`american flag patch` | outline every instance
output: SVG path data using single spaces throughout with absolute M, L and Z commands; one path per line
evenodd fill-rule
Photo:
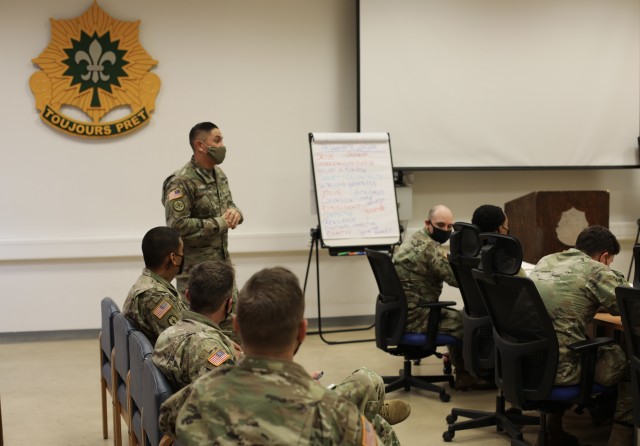
M 184 197 L 181 191 L 181 189 L 175 189 L 170 192 L 168 196 L 168 200 L 173 200 Z
M 155 307 L 153 311 L 152 310 L 153 315 L 160 319 L 172 308 L 172 305 L 166 301 L 162 301 L 159 305 Z
M 214 353 L 208 358 L 208 362 L 212 364 L 217 367 L 219 366 L 229 359 L 230 359 L 230 355 L 225 352 L 221 350 L 219 350 Z
M 374 446 L 378 445 L 377 438 L 372 425 L 369 422 L 363 415 L 361 415 L 362 435 L 362 446 Z

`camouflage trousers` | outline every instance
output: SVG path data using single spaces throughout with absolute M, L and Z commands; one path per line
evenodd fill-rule
M 602 346 L 598 349 L 598 355 L 595 372 L 594 381 L 604 386 L 612 386 L 617 385 L 617 394 L 616 407 L 613 420 L 633 425 L 633 405 L 631 393 L 630 372 L 630 368 L 628 359 L 624 350 L 620 345 L 614 344 Z M 558 369 L 558 376 L 556 376 L 556 384 L 561 385 L 577 384 L 579 381 L 579 369 L 575 366 L 580 361 L 567 358 L 563 359 L 561 354 L 560 363 Z M 566 360 L 570 360 L 571 364 L 566 364 Z
M 366 368 L 361 368 L 356 370 L 341 383 L 336 386 L 335 391 L 350 401 L 358 407 L 360 411 L 372 424 L 376 430 L 377 435 L 383 440 L 383 444 L 389 446 L 400 446 L 400 441 L 390 424 L 379 414 L 384 404 L 385 396 L 384 383 L 381 377 L 373 371 Z
M 239 344 L 242 343 L 238 334 L 234 332 L 232 320 L 235 313 L 236 306 L 238 294 L 237 284 L 234 281 L 232 300 L 232 314 L 219 324 L 220 330 L 228 337 L 235 342 Z M 189 276 L 184 274 L 180 276 L 182 277 L 176 279 L 177 284 L 176 289 L 184 296 L 186 290 L 188 286 Z
M 629 425 L 634 425 L 633 414 L 633 405 L 631 393 L 630 372 L 629 362 L 623 348 L 619 345 L 606 345 L 599 348 L 594 381 L 599 384 L 607 386 L 612 386 L 617 384 L 617 392 L 616 408 L 613 420 L 623 422 Z
M 443 308 L 441 311 L 440 321 L 438 331 L 441 333 L 447 334 L 462 340 L 463 336 L 463 323 L 460 311 L 453 308 Z M 451 363 L 456 369 L 464 369 L 462 347 L 458 345 L 447 345 L 449 352 Z M 421 311 L 415 315 L 413 324 L 411 325 L 422 327 L 422 332 L 426 332 L 429 316 L 429 310 L 420 309 Z

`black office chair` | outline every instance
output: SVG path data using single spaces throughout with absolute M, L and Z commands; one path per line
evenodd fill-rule
M 141 331 L 133 331 L 129 337 L 129 361 L 130 365 L 129 380 L 129 390 L 128 411 L 131 420 L 129 444 L 144 444 L 143 440 L 144 438 L 142 423 L 143 393 L 143 366 L 144 360 L 152 355 L 153 351 L 153 347 L 151 343 Z
M 454 224 L 454 231 L 451 236 L 449 261 L 458 285 L 464 304 L 462 315 L 463 323 L 463 354 L 465 366 L 470 373 L 479 378 L 489 381 L 495 381 L 495 348 L 491 321 L 472 271 L 479 266 L 482 244 L 479 227 L 471 224 L 458 222 Z M 489 412 L 455 407 L 446 418 L 448 429 L 443 434 L 444 441 L 452 441 L 456 431 L 492 426 L 496 426 L 498 431 L 507 431 L 510 437 L 516 436 L 519 431 L 519 426 L 539 423 L 539 418 L 525 415 L 516 409 L 505 410 L 505 397 L 500 391 L 496 397 L 495 412 Z M 470 419 L 456 423 L 459 416 Z
M 151 355 L 145 358 L 143 365 L 143 399 L 142 420 L 144 440 L 144 445 L 155 446 L 163 446 L 170 445 L 174 443 L 173 439 L 162 434 L 158 427 L 158 420 L 160 413 L 160 406 L 174 393 L 166 378 L 153 362 Z
M 624 328 L 625 346 L 630 363 L 631 386 L 636 442 L 633 444 L 638 444 L 638 429 L 640 429 L 640 289 L 636 288 L 622 287 L 616 287 L 616 295 L 621 317 L 622 324 Z
M 633 248 L 633 255 L 635 270 L 634 268 L 633 287 L 636 288 L 640 288 L 640 244 L 636 244 Z
M 411 366 L 411 361 L 428 357 L 433 355 L 441 359 L 442 354 L 436 351 L 437 347 L 448 345 L 460 345 L 460 340 L 452 336 L 437 332 L 441 312 L 442 308 L 455 305 L 455 302 L 449 301 L 424 304 L 423 307 L 429 308 L 429 319 L 426 333 L 405 333 L 407 314 L 407 300 L 395 267 L 389 254 L 372 250 L 366 248 L 366 253 L 378 286 L 379 292 L 376 303 L 375 326 L 376 347 L 392 355 L 404 357 L 404 367 L 400 371 L 398 376 L 383 376 L 386 393 L 403 387 L 408 392 L 411 387 L 415 387 L 439 393 L 441 401 L 446 402 L 450 400 L 450 396 L 443 387 L 433 384 L 437 382 L 448 382 L 453 385 L 453 375 L 413 376 Z
M 496 234 L 483 234 L 481 238 L 487 241 L 481 252 L 481 269 L 474 269 L 473 272 L 493 325 L 493 333 L 496 350 L 496 383 L 503 392 L 506 399 L 516 408 L 539 411 L 541 415 L 537 442 L 538 446 L 546 446 L 546 414 L 561 411 L 577 403 L 579 412 L 589 404 L 594 394 L 612 392 L 616 389 L 604 387 L 593 382 L 598 347 L 613 342 L 611 338 L 599 338 L 577 342 L 567 347 L 581 354 L 581 384 L 569 386 L 554 386 L 558 363 L 558 341 L 551 319 L 534 283 L 528 278 L 514 276 L 521 269 L 522 251 L 519 241 L 513 237 Z M 515 444 L 525 444 L 522 435 L 519 431 L 512 439 Z
M 108 439 L 107 406 L 107 393 L 112 399 L 112 405 L 114 396 L 112 382 L 112 373 L 111 356 L 114 343 L 113 340 L 113 318 L 114 314 L 119 313 L 120 309 L 113 299 L 106 297 L 101 300 L 101 330 L 99 336 L 100 358 L 100 374 L 101 400 L 102 418 L 103 438 Z

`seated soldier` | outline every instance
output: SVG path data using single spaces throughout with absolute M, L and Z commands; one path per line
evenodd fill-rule
M 153 361 L 168 379 L 175 391 L 184 387 L 206 372 L 217 368 L 224 364 L 235 365 L 242 354 L 239 346 L 225 335 L 220 329 L 219 324 L 227 319 L 231 313 L 232 298 L 234 283 L 234 270 L 227 262 L 217 261 L 207 261 L 193 267 L 185 294 L 190 306 L 190 310 L 182 310 L 180 321 L 160 334 L 154 348 Z
M 420 305 L 423 303 L 437 302 L 443 290 L 444 282 L 454 287 L 458 287 L 453 271 L 447 257 L 447 251 L 441 245 L 447 242 L 452 232 L 454 220 L 452 211 L 444 205 L 437 205 L 430 209 L 424 227 L 403 241 L 393 255 L 393 262 L 403 287 L 407 300 L 407 321 L 405 331 L 419 333 L 426 333 L 430 310 Z M 455 389 L 460 390 L 495 388 L 495 384 L 472 376 L 465 368 L 460 345 L 447 345 L 451 362 L 455 369 Z M 462 340 L 463 328 L 462 316 L 456 308 L 442 308 L 438 330 Z
M 166 227 L 156 227 L 147 232 L 142 241 L 142 249 L 145 266 L 141 275 L 129 292 L 123 307 L 123 314 L 134 323 L 141 330 L 153 345 L 158 337 L 163 330 L 176 323 L 182 310 L 187 309 L 187 304 L 170 282 L 181 272 L 184 264 L 183 243 L 177 230 Z
M 579 354 L 568 349 L 567 345 L 587 339 L 587 326 L 601 308 L 612 314 L 619 314 L 615 291 L 616 286 L 629 286 L 623 275 L 609 267 L 621 248 L 614 235 L 605 227 L 594 225 L 583 230 L 577 237 L 575 248 L 543 257 L 536 265 L 530 276 L 537 288 L 552 319 L 559 343 L 559 362 L 555 383 L 559 385 L 570 385 L 579 383 L 581 366 Z M 618 391 L 613 429 L 608 446 L 630 446 L 633 438 L 633 422 L 629 367 L 625 352 L 620 345 L 614 344 L 599 348 L 594 382 L 607 386 L 618 385 Z M 564 445 L 577 444 L 576 438 L 568 434 L 562 429 L 562 413 L 548 415 L 547 428 L 550 445 Z
M 279 444 L 340 444 L 344 445 L 379 444 L 395 445 L 399 443 L 390 423 L 402 421 L 409 415 L 410 405 L 400 401 L 391 405 L 384 401 L 384 386 L 380 377 L 367 369 L 358 369 L 332 392 L 320 384 L 292 360 L 306 335 L 307 321 L 303 318 L 305 301 L 296 276 L 285 268 L 277 267 L 260 271 L 249 280 L 239 295 L 234 326 L 241 336 L 246 356 L 237 366 L 219 368 L 206 374 L 165 402 L 160 415 L 161 430 L 185 444 Z

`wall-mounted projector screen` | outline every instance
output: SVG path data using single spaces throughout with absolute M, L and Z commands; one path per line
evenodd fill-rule
M 359 130 L 363 132 L 389 132 L 393 141 L 394 168 L 537 167 L 625 167 L 638 165 L 638 138 L 640 126 L 640 0 L 361 0 L 359 4 L 360 48 L 360 89 Z

